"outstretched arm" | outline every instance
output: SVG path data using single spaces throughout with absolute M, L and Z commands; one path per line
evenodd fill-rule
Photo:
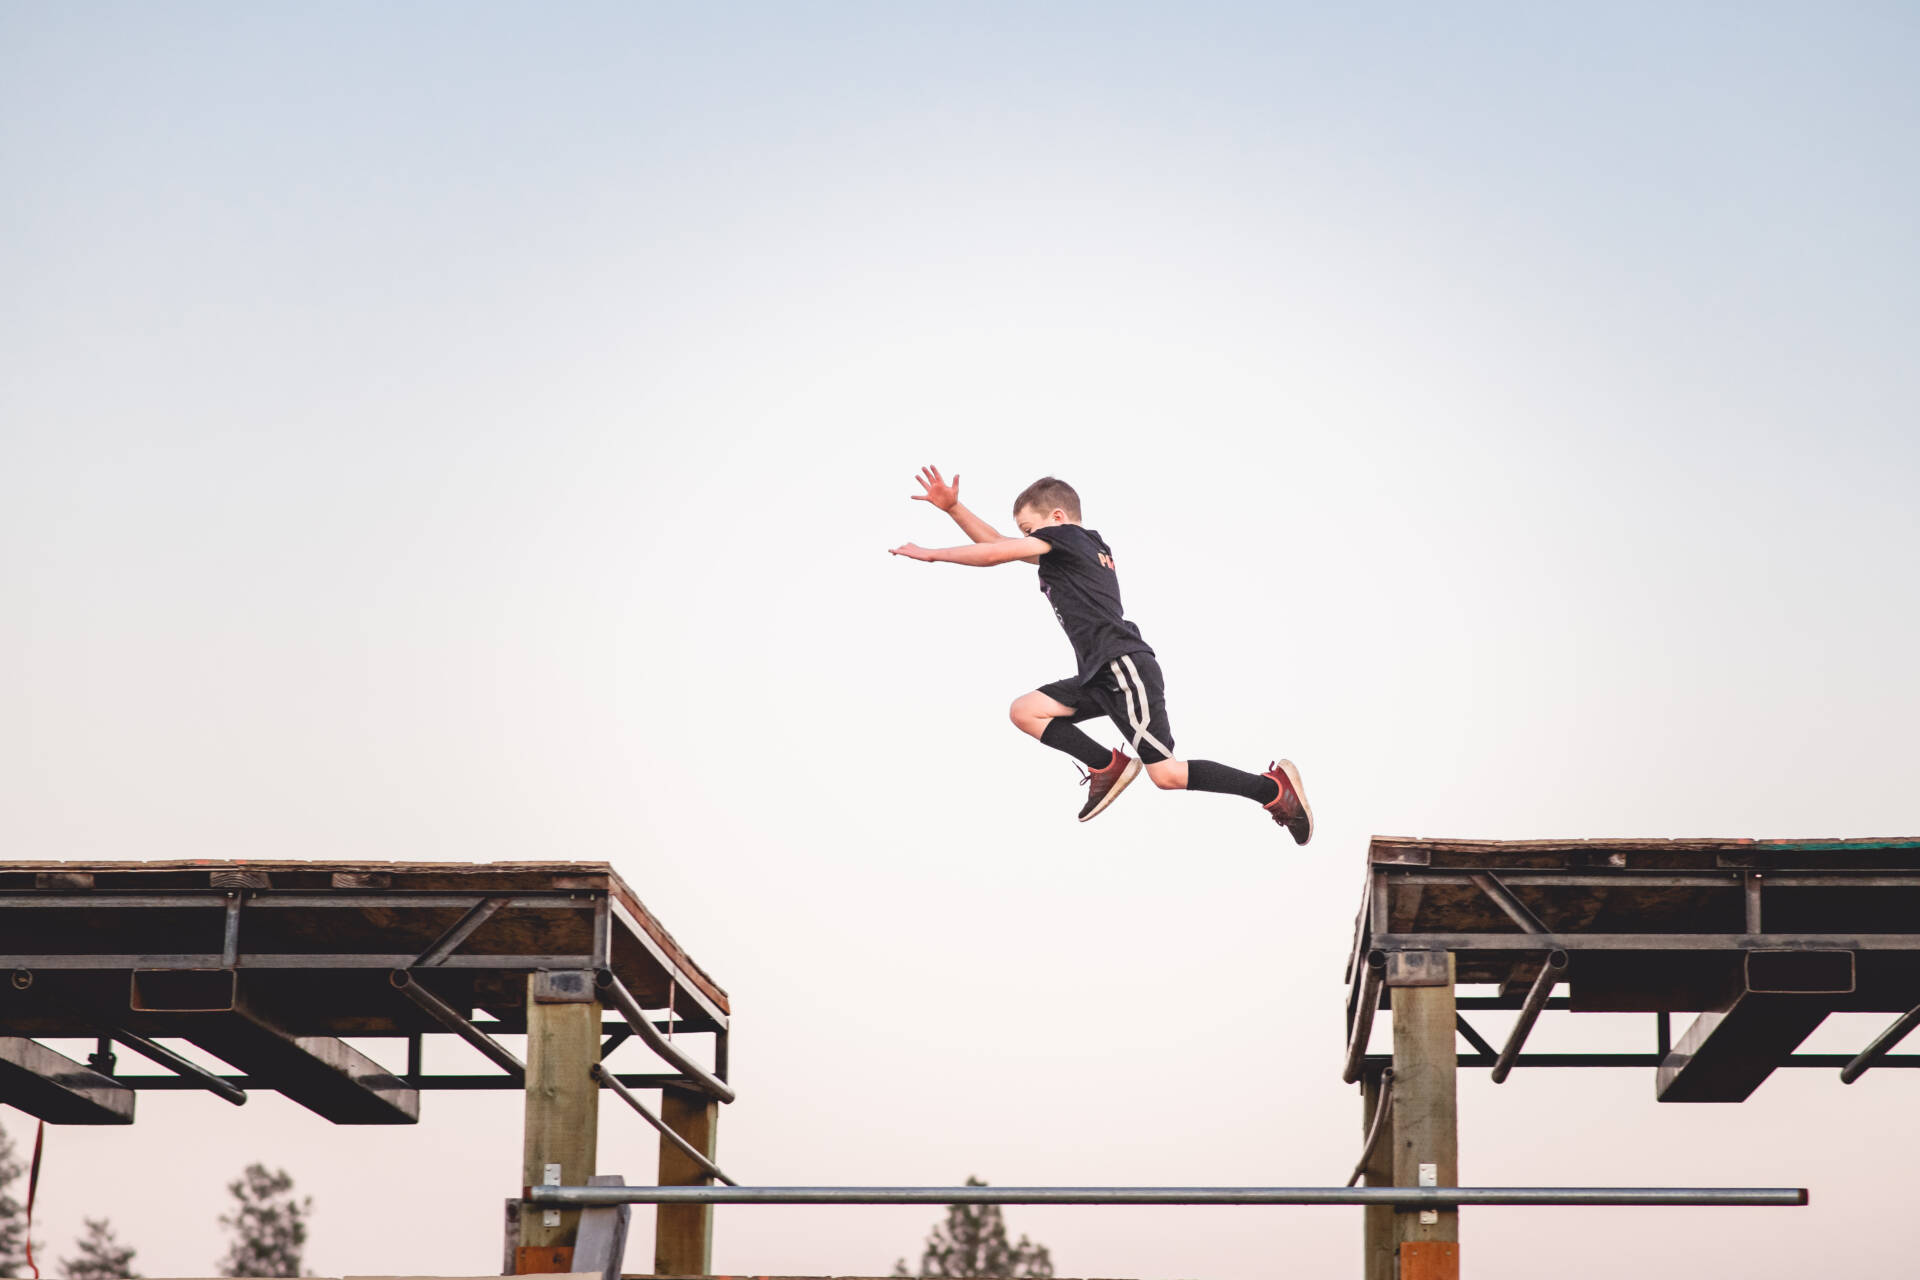
M 1003 535 L 961 503 L 958 494 L 960 476 L 956 475 L 950 482 L 943 479 L 938 468 L 928 466 L 916 477 L 924 492 L 910 496 L 915 500 L 926 501 L 948 513 L 974 543 L 985 543 L 1001 539 Z
M 954 563 L 982 567 L 1007 563 L 1018 560 L 1033 560 L 1050 550 L 1050 544 L 1041 539 L 1031 537 L 996 538 L 966 546 L 929 549 L 910 543 L 891 549 L 890 553 L 922 561 Z

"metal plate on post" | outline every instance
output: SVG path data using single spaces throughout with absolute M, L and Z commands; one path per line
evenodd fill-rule
M 1442 987 L 1453 985 L 1447 953 L 1442 951 L 1393 951 L 1386 953 L 1387 963 L 1385 982 L 1389 988 Z
M 596 1002 L 595 974 L 589 970 L 542 970 L 533 975 L 532 994 L 534 1001 L 541 1004 L 591 1003 Z

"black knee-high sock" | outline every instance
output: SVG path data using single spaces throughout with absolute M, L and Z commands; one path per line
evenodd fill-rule
M 1112 760 L 1112 750 L 1100 745 L 1076 725 L 1063 718 L 1049 719 L 1039 739 L 1043 744 L 1073 756 L 1091 769 L 1104 769 Z
M 1280 795 L 1277 784 L 1266 776 L 1244 772 L 1216 762 L 1205 760 L 1190 760 L 1188 764 L 1188 789 L 1238 795 L 1252 799 L 1263 805 L 1271 804 Z

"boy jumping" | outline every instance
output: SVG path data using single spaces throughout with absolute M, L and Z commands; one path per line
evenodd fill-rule
M 1074 676 L 1045 685 L 1014 700 L 1009 711 L 1014 725 L 1047 745 L 1071 755 L 1086 766 L 1089 794 L 1078 816 L 1084 822 L 1104 811 L 1143 768 L 1159 788 L 1201 790 L 1244 796 L 1258 803 L 1303 846 L 1312 836 L 1313 820 L 1296 766 L 1282 759 L 1261 774 L 1248 773 L 1212 761 L 1175 759 L 1160 667 L 1136 625 L 1124 618 L 1112 551 L 1097 533 L 1082 527 L 1079 497 L 1071 485 L 1050 476 L 1034 482 L 1016 498 L 1012 513 L 1021 537 L 1004 537 L 958 501 L 959 475 L 946 482 L 937 468 L 925 467 L 918 478 L 924 492 L 910 496 L 946 511 L 975 545 L 930 549 L 907 543 L 890 554 L 983 567 L 1018 561 L 1038 565 L 1040 585 L 1072 645 L 1079 668 Z M 1102 747 L 1077 726 L 1080 721 L 1105 716 L 1130 734 L 1129 746 L 1139 755 Z

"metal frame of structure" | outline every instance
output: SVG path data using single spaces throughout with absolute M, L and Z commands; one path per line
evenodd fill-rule
M 1496 1084 L 1518 1067 L 1652 1067 L 1660 1101 L 1740 1101 L 1780 1067 L 1837 1069 L 1848 1084 L 1869 1069 L 1920 1067 L 1920 1055 L 1889 1053 L 1920 1021 L 1920 839 L 1797 841 L 1756 840 L 1468 841 L 1376 837 L 1370 844 L 1365 888 L 1349 966 L 1344 1080 L 1361 1086 L 1366 1147 L 1355 1175 L 1380 1188 L 1457 1183 L 1456 1072 L 1485 1066 Z M 1370 1207 L 1366 1227 L 1367 1280 L 1389 1280 L 1411 1263 L 1440 1278 L 1459 1273 L 1457 1207 L 1401 1215 Z M 1651 1053 L 1527 1053 L 1524 1049 L 1541 1015 L 1557 1011 L 1653 1014 Z M 1801 1054 L 1797 1048 L 1828 1014 L 1840 1011 L 1889 1011 L 1899 1018 L 1856 1054 Z M 1481 1035 L 1462 1011 L 1498 1009 L 1518 1015 L 1500 1043 Z M 1370 1052 L 1378 1014 L 1392 1018 L 1392 1052 Z M 1677 1011 L 1699 1015 L 1676 1040 L 1671 1019 Z M 1495 986 L 1497 994 L 1461 995 L 1457 986 Z
M 735 1098 L 728 1077 L 729 1001 L 606 863 L 143 862 L 0 863 L 0 916 L 8 939 L 0 970 L 0 1099 L 54 1123 L 131 1123 L 139 1091 L 204 1090 L 240 1106 L 254 1090 L 275 1090 L 336 1123 L 415 1123 L 422 1091 L 512 1089 L 525 1094 L 524 1173 L 535 1183 L 554 1171 L 582 1183 L 596 1176 L 598 1094 L 613 1090 L 660 1129 L 661 1183 L 705 1182 L 719 1105 Z M 512 1225 L 518 1271 L 567 1270 L 580 1212 L 521 1206 Z M 707 1269 L 711 1216 L 703 1206 L 661 1205 L 656 1270 L 684 1273 Z M 422 1067 L 428 1035 L 458 1036 L 492 1063 L 496 1072 L 428 1073 Z M 615 1074 L 601 1062 L 630 1039 L 646 1045 L 668 1070 Z M 404 1039 L 408 1066 L 393 1072 L 354 1048 L 348 1039 Z M 238 1071 L 211 1071 L 160 1041 L 185 1040 Z M 41 1041 L 91 1038 L 97 1047 L 83 1064 Z M 165 1067 L 167 1075 L 122 1073 L 117 1047 Z M 632 1090 L 660 1089 L 660 1114 L 650 1112 Z M 501 1035 L 525 1035 L 524 1056 L 500 1042 Z

